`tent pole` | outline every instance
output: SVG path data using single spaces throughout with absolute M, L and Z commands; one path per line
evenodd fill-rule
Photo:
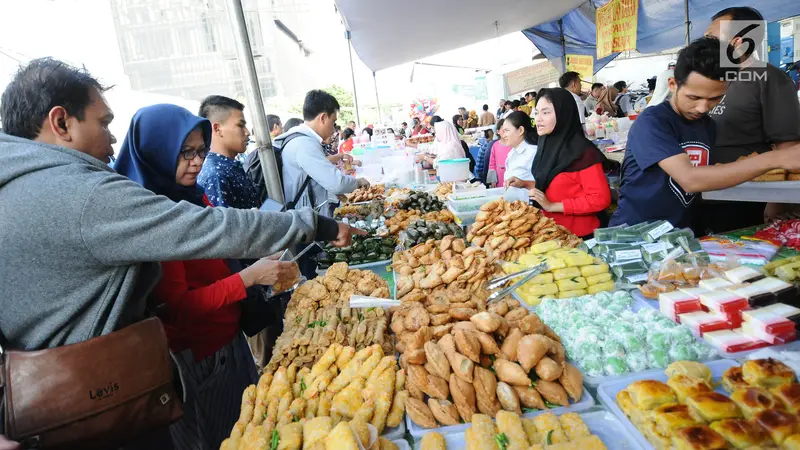
M 560 41 L 562 49 L 562 73 L 567 71 L 566 58 L 566 48 L 564 35 L 563 30 L 563 20 L 559 18 L 558 22 L 560 33 Z
M 684 0 L 685 23 L 686 31 L 686 45 L 688 46 L 690 43 L 691 38 L 690 35 L 690 25 L 691 23 L 689 19 L 689 0 Z
M 382 115 L 380 103 L 378 94 L 378 90 L 376 78 L 376 72 L 373 71 L 373 75 L 374 87 L 375 91 L 378 114 L 379 123 L 383 123 L 382 119 Z
M 345 36 L 347 40 L 348 46 L 349 57 L 351 72 L 353 87 L 354 100 L 355 106 L 356 122 L 356 126 L 359 127 L 361 126 L 360 116 L 358 104 L 356 85 L 354 71 L 352 54 L 351 35 L 350 30 L 345 30 Z
M 228 16 L 236 37 L 236 45 L 238 60 L 247 88 L 247 92 L 250 111 L 255 122 L 256 145 L 269 197 L 274 200 L 283 203 L 284 199 L 281 181 L 272 147 L 269 128 L 258 80 L 258 76 L 255 66 L 241 0 L 227 0 L 227 7 Z

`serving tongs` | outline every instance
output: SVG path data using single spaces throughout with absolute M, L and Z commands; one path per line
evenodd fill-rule
M 511 279 L 522 276 L 522 278 L 509 286 L 503 289 L 493 293 L 487 298 L 487 304 L 506 297 L 515 290 L 529 281 L 536 276 L 542 273 L 548 269 L 547 262 L 543 262 L 529 269 L 492 280 L 488 286 L 489 290 L 501 286 Z
M 491 290 L 498 288 L 502 286 L 510 280 L 517 278 L 521 276 L 525 276 L 534 271 L 538 270 L 539 265 L 538 266 L 530 267 L 512 274 L 506 275 L 489 280 L 487 287 L 490 291 Z

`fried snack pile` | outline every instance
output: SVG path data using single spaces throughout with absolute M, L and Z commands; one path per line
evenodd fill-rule
M 380 435 L 386 427 L 398 427 L 403 419 L 407 394 L 405 390 L 405 372 L 398 369 L 393 351 L 386 355 L 377 344 L 358 351 L 354 348 L 332 344 L 312 367 L 300 368 L 294 364 L 263 374 L 257 384 L 247 388 L 243 394 L 240 418 L 233 427 L 230 437 L 222 443 L 221 449 L 260 449 L 271 448 L 294 449 L 358 449 L 355 439 L 360 439 L 365 448 L 371 448 L 367 424 L 374 426 Z
M 450 223 L 454 222 L 454 218 L 451 212 L 447 209 L 439 211 L 431 212 L 424 214 L 417 210 L 400 210 L 392 217 L 385 221 L 385 226 L 388 228 L 391 235 L 396 235 L 407 228 L 412 221 L 423 220 L 433 222 L 437 222 Z
M 481 448 L 498 448 L 539 450 L 543 449 L 558 450 L 578 449 L 585 450 L 603 450 L 607 448 L 599 437 L 592 434 L 588 427 L 577 413 L 571 412 L 558 417 L 551 413 L 542 414 L 531 419 L 524 419 L 511 412 L 500 411 L 497 415 L 496 425 L 487 415 L 477 414 L 473 417 L 472 426 L 466 430 L 465 435 L 467 442 L 480 443 Z
M 406 386 L 410 397 L 406 400 L 406 412 L 417 425 L 426 428 L 455 425 L 472 420 L 473 415 L 479 412 L 494 418 L 501 410 L 521 414 L 523 408 L 543 410 L 552 407 L 569 406 L 571 400 L 578 401 L 583 394 L 582 377 L 578 369 L 566 362 L 565 350 L 558 336 L 533 313 L 522 307 L 517 300 L 507 299 L 486 306 L 484 302 L 471 300 L 457 305 L 444 305 L 447 294 L 435 300 L 407 301 L 392 310 L 391 329 L 398 334 L 398 351 L 402 351 L 399 363 L 407 375 Z M 447 319 L 465 318 L 469 319 L 433 325 Z
M 387 353 L 393 352 L 393 338 L 387 335 L 388 319 L 384 308 L 374 308 L 367 310 L 352 309 L 347 307 L 328 306 L 315 311 L 307 308 L 298 310 L 291 321 L 286 319 L 284 330 L 274 344 L 272 357 L 265 370 L 271 371 L 294 364 L 299 367 L 309 367 L 333 344 L 350 346 L 360 350 L 371 345 L 378 345 Z
M 369 216 L 376 218 L 384 214 L 384 204 L 382 200 L 374 200 L 369 203 L 356 205 L 343 205 L 335 209 L 334 213 L 334 217 L 338 219 L 345 218 L 356 220 L 366 219 Z
M 486 281 L 500 270 L 494 263 L 494 259 L 488 257 L 482 249 L 475 247 L 467 247 L 464 240 L 451 235 L 439 241 L 430 240 L 403 252 L 394 253 L 392 267 L 396 274 L 396 298 L 403 300 L 414 298 L 423 298 L 427 294 L 447 289 L 451 287 L 455 289 L 465 289 L 473 293 L 481 291 Z
M 274 371 L 279 367 L 286 367 L 293 363 L 300 367 L 310 366 L 318 358 L 334 343 L 351 346 L 360 349 L 375 344 L 382 345 L 385 351 L 391 351 L 393 343 L 387 332 L 388 317 L 381 307 L 367 310 L 350 309 L 349 304 L 350 295 L 361 295 L 385 298 L 389 297 L 388 284 L 372 271 L 348 270 L 347 263 L 336 263 L 329 268 L 326 274 L 303 284 L 296 289 L 287 307 L 284 319 L 284 330 L 276 341 L 267 370 Z
M 389 291 L 387 282 L 372 271 L 364 270 L 350 270 L 346 262 L 339 262 L 329 267 L 324 276 L 319 276 L 303 284 L 296 289 L 287 307 L 285 321 L 290 323 L 305 310 L 315 310 L 329 306 L 336 306 L 340 308 L 349 307 L 349 299 L 351 295 L 361 295 L 385 298 L 389 298 Z
M 298 265 L 293 263 L 292 271 L 286 278 L 280 279 L 272 286 L 272 294 L 275 295 L 282 293 L 292 288 L 301 278 Z
M 447 195 L 451 194 L 453 192 L 454 182 L 444 182 L 439 184 L 438 184 L 434 192 L 437 197 L 442 200 L 446 199 Z
M 511 203 L 501 200 L 495 200 L 482 206 L 476 218 L 476 222 L 471 226 L 466 240 L 476 246 L 483 248 L 497 259 L 508 261 L 515 261 L 534 244 L 554 240 L 562 241 L 562 247 L 575 247 L 583 241 L 563 226 L 556 224 L 554 220 L 547 217 L 538 209 L 520 201 Z
M 378 184 L 367 187 L 359 188 L 345 196 L 346 203 L 356 203 L 370 201 L 383 198 L 385 194 L 385 186 L 382 184 Z

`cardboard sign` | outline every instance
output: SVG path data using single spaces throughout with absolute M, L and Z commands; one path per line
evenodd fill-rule
M 638 17 L 638 0 L 613 0 L 596 10 L 596 44 L 597 58 L 601 59 L 613 53 L 636 49 Z

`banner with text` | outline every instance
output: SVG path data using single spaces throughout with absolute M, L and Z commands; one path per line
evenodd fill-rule
M 543 62 L 510 72 L 503 75 L 506 87 L 506 92 L 510 95 L 524 93 L 531 91 L 535 91 L 541 88 L 548 87 L 549 84 L 557 81 L 560 75 L 558 71 L 548 62 Z
M 638 17 L 638 0 L 613 0 L 596 10 L 596 44 L 597 58 L 601 59 L 613 53 L 629 50 L 636 49 Z
M 593 82 L 594 66 L 594 57 L 589 55 L 566 54 L 566 71 L 573 71 L 579 73 L 582 83 L 585 87 Z

